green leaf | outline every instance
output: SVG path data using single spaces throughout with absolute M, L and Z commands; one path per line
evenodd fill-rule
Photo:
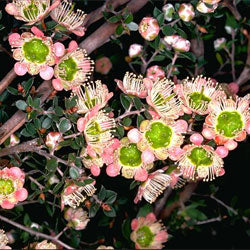
M 58 163 L 56 159 L 48 159 L 46 165 L 46 169 L 51 172 L 55 172 L 57 167 L 58 167 Z
M 53 189 L 53 191 L 52 189 L 53 193 L 57 193 L 63 185 L 65 183 L 62 181 L 58 183 L 57 183 Z
M 131 182 L 129 189 L 131 190 L 135 188 L 136 186 L 140 185 L 141 182 L 135 180 Z
M 193 62 L 197 61 L 196 60 L 196 59 L 195 55 L 191 52 L 184 52 L 180 54 L 179 53 L 179 57 L 187 58 L 188 59 L 192 61 Z
M 33 101 L 33 107 L 35 108 L 39 108 L 40 106 L 40 98 L 35 98 Z
M 141 110 L 143 106 L 143 104 L 140 99 L 141 98 L 139 98 L 135 96 L 133 99 L 134 104 L 136 109 L 139 110 Z
M 129 126 L 132 124 L 132 120 L 128 117 L 125 117 L 122 121 L 122 123 L 123 125 L 128 127 Z
M 64 118 L 62 118 L 59 123 L 58 128 L 61 133 L 64 133 L 71 129 L 72 126 L 70 121 L 68 119 Z
M 146 118 L 146 119 L 151 120 L 152 120 L 152 117 L 150 113 L 146 110 L 145 110 L 144 114 Z
M 138 24 L 135 23 L 135 22 L 131 22 L 128 24 L 126 24 L 130 31 L 137 31 L 139 27 Z
M 57 106 L 55 108 L 55 112 L 57 116 L 62 116 L 64 111 L 63 110 L 61 107 Z
M 98 203 L 92 203 L 89 210 L 89 218 L 93 218 L 96 214 L 98 211 L 100 207 L 100 204 Z
M 145 120 L 143 116 L 142 115 L 138 115 L 137 118 L 137 127 L 139 128 L 142 121 Z
M 34 82 L 34 78 L 33 77 L 31 78 L 27 81 L 26 82 L 22 82 L 22 85 L 25 91 L 25 95 L 27 95 L 28 94 L 30 89 L 32 86 Z
M 153 11 L 153 15 L 155 18 L 159 16 L 161 13 L 162 15 L 162 11 L 160 10 L 159 10 L 156 6 Z
M 156 19 L 157 19 L 159 26 L 161 26 L 164 22 L 164 13 L 160 13 L 162 14 L 158 15 Z
M 115 217 L 116 216 L 116 212 L 114 208 L 113 207 L 109 207 L 112 209 L 109 211 L 103 210 L 104 214 L 109 217 Z
M 182 37 L 186 39 L 187 39 L 187 35 L 186 34 L 183 30 L 179 28 L 175 28 L 176 32 Z
M 121 93 L 123 94 L 120 94 L 120 100 L 122 105 L 125 110 L 127 110 L 129 107 L 131 102 L 131 98 L 130 97 L 125 95 L 126 94 Z
M 157 62 L 165 60 L 166 56 L 164 55 L 156 55 L 153 59 L 153 61 L 157 61 Z
M 70 167 L 69 172 L 71 178 L 73 179 L 77 179 L 80 175 L 78 169 L 74 167 Z
M 117 126 L 116 129 L 117 132 L 119 137 L 120 137 L 120 140 L 124 135 L 125 134 L 123 126 Z
M 10 94 L 14 95 L 17 95 L 18 94 L 18 90 L 14 88 L 9 86 L 8 88 L 7 86 L 7 90 Z
M 99 200 L 103 201 L 106 197 L 106 192 L 107 192 L 104 186 L 101 186 L 101 188 L 97 196 Z
M 117 16 L 113 16 L 109 18 L 108 19 L 107 21 L 111 23 L 116 23 L 121 20 L 122 17 L 119 15 Z
M 129 13 L 125 19 L 124 18 L 124 23 L 127 24 L 131 23 L 133 21 L 133 17 L 132 13 Z
M 174 34 L 175 32 L 175 31 L 171 26 L 167 25 L 165 26 L 164 26 L 162 31 L 164 35 L 169 36 Z
M 42 128 L 49 129 L 50 128 L 52 124 L 52 120 L 48 117 L 47 118 L 46 117 L 42 123 Z
M 106 193 L 106 199 L 105 203 L 109 204 L 113 204 L 117 198 L 117 193 L 111 190 L 107 190 Z
M 149 213 L 153 211 L 152 205 L 148 204 L 146 204 L 140 208 L 138 213 L 137 214 L 136 218 L 137 217 L 144 217 Z
M 19 109 L 24 111 L 26 109 L 27 105 L 27 103 L 23 100 L 19 100 L 17 101 L 16 102 L 16 107 Z
M 222 57 L 218 51 L 216 54 L 216 58 L 220 65 L 223 65 L 223 61 Z
M 66 99 L 65 101 L 65 105 L 66 109 L 70 109 L 74 107 L 75 105 L 76 107 L 77 102 L 76 101 L 77 97 L 75 95 L 74 97 L 70 99 Z
M 118 35 L 121 35 L 124 29 L 122 24 L 119 24 L 116 29 L 115 33 Z
M 124 220 L 122 224 L 122 233 L 125 239 L 128 239 L 126 240 L 130 241 L 131 227 L 131 219 L 127 218 L 129 219 Z

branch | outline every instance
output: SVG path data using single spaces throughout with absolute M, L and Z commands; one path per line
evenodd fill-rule
M 155 206 L 154 213 L 156 216 L 157 218 L 166 204 L 166 202 L 168 198 L 171 194 L 172 192 L 172 188 L 168 187 L 164 192 L 164 194 L 162 198 L 156 202 Z
M 230 0 L 225 0 L 222 2 L 222 6 L 224 6 L 228 8 L 232 13 L 238 22 L 239 20 L 240 22 L 241 16 L 236 7 L 234 7 L 236 6 L 232 4 Z
M 37 237 L 39 237 L 45 239 L 50 240 L 59 245 L 67 249 L 73 249 L 72 247 L 66 244 L 58 239 L 55 238 L 55 237 L 38 232 L 31 229 L 18 223 L 11 220 L 1 215 L 0 216 L 0 220 L 1 220 L 18 228 L 29 233 L 29 234 L 34 235 Z
M 138 115 L 143 112 L 145 111 L 145 109 L 141 109 L 139 112 L 139 110 L 133 111 L 127 111 L 122 115 L 116 118 L 115 120 L 118 121 L 124 118 L 125 117 L 136 114 Z
M 206 220 L 202 221 L 198 221 L 195 225 L 201 225 L 210 223 L 218 221 L 221 221 L 222 220 L 220 216 Z
M 14 68 L 1 80 L 0 85 L 0 95 L 8 86 L 15 78 L 17 76 L 14 70 Z

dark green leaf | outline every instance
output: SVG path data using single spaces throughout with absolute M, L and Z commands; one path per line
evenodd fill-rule
M 145 217 L 148 213 L 152 212 L 153 208 L 152 209 L 152 205 L 148 204 L 146 204 L 140 208 L 138 213 L 137 214 L 136 218 L 137 217 Z
M 128 117 L 125 117 L 122 121 L 122 123 L 123 125 L 128 127 L 129 126 L 132 124 L 132 120 Z
M 141 98 L 139 98 L 135 96 L 133 99 L 135 107 L 137 110 L 141 110 L 143 106 L 143 104 L 140 99 Z
M 71 178 L 73 179 L 77 179 L 79 176 L 80 175 L 78 169 L 74 167 L 70 167 L 69 172 Z
M 165 26 L 164 26 L 162 31 L 164 35 L 169 36 L 174 34 L 175 32 L 175 31 L 171 26 L 167 25 Z
M 137 118 L 137 127 L 139 128 L 142 121 L 145 120 L 143 116 L 142 115 L 138 115 Z
M 109 18 L 108 19 L 107 21 L 111 23 L 116 23 L 121 20 L 121 16 L 113 16 Z
M 17 102 L 16 100 L 16 107 L 19 109 L 24 111 L 26 109 L 27 105 L 27 103 L 26 102 L 22 100 L 18 100 Z
M 133 21 L 133 17 L 132 13 L 129 13 L 124 20 L 124 23 L 127 24 L 131 23 Z
M 131 219 L 127 219 L 123 221 L 122 226 L 122 233 L 125 239 L 128 239 L 126 240 L 130 241 L 131 227 Z
M 101 186 L 101 188 L 97 196 L 99 200 L 103 201 L 106 197 L 106 190 L 104 186 Z
M 52 120 L 51 119 L 47 117 L 47 119 L 46 117 L 42 123 L 42 128 L 49 129 L 50 128 L 52 124 Z
M 116 212 L 114 208 L 112 207 L 109 208 L 112 210 L 109 211 L 103 210 L 104 214 L 109 217 L 115 217 L 116 216 Z
M 70 121 L 68 119 L 62 118 L 64 119 L 61 119 L 59 123 L 58 128 L 61 133 L 64 133 L 71 129 L 72 126 Z
M 51 172 L 55 172 L 57 167 L 58 167 L 58 163 L 56 159 L 49 159 L 48 161 L 47 159 L 46 168 L 47 170 Z
M 8 88 L 7 86 L 7 91 L 10 93 L 14 95 L 17 95 L 18 94 L 18 90 L 14 88 L 9 86 Z
M 120 96 L 120 100 L 122 105 L 125 110 L 127 110 L 129 107 L 131 102 L 131 98 L 130 97 L 125 95 L 125 94 L 122 93 Z
M 121 24 L 119 24 L 116 29 L 115 33 L 118 35 L 121 35 L 124 29 L 123 30 L 123 25 Z

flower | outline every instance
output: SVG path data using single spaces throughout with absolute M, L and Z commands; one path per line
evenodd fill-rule
M 139 44 L 132 44 L 131 46 L 130 44 L 129 51 L 129 57 L 131 58 L 135 58 L 141 55 L 142 54 L 143 46 Z
M 107 75 L 112 68 L 112 63 L 108 57 L 102 57 L 98 59 L 95 62 L 95 71 L 101 74 L 106 75 Z
M 45 240 L 41 242 L 36 244 L 35 249 L 57 249 L 57 246 L 56 245 L 52 243 L 47 241 L 48 240 Z
M 182 85 L 180 85 L 180 90 L 179 95 L 181 100 L 182 100 L 184 107 L 184 112 L 190 114 L 194 112 L 200 115 L 204 115 L 208 113 L 209 112 L 208 107 L 209 103 L 225 93 L 219 89 L 219 88 L 217 83 L 214 83 L 209 77 L 208 79 L 202 76 L 197 76 L 199 77 L 193 78 L 191 79 L 187 78 L 184 80 Z
M 137 144 L 139 150 L 143 151 L 148 150 L 152 152 L 158 160 L 163 160 L 167 159 L 171 152 L 174 148 L 179 148 L 183 141 L 183 137 L 179 131 L 179 126 L 175 121 L 171 120 L 160 119 L 158 120 L 144 120 L 140 125 L 140 130 L 143 135 L 141 141 Z
M 86 16 L 86 15 L 83 10 L 77 9 L 76 12 L 73 10 L 75 5 L 66 0 L 61 0 L 59 5 L 54 9 L 52 10 L 51 14 L 51 18 L 55 21 L 61 26 L 65 28 L 78 36 L 84 36 L 86 29 L 87 28 L 83 27 L 83 22 Z
M 156 38 L 159 33 L 160 29 L 159 25 L 156 19 L 151 17 L 144 17 L 141 21 L 139 25 L 139 32 L 144 39 L 148 41 L 152 41 Z
M 169 22 L 172 21 L 174 12 L 175 12 L 174 6 L 171 4 L 165 4 L 162 8 L 162 12 L 163 10 L 165 20 Z
M 49 132 L 46 137 L 45 140 L 45 144 L 49 149 L 51 151 L 59 150 L 62 147 L 58 144 L 62 141 L 63 141 L 63 137 L 61 133 L 59 132 Z
M 74 209 L 70 207 L 70 208 L 67 209 L 64 214 L 64 217 L 68 222 L 67 226 L 70 227 L 74 228 L 76 230 L 81 230 L 85 229 L 87 225 L 90 220 L 88 216 L 88 213 L 81 208 Z
M 165 189 L 170 185 L 171 181 L 171 177 L 167 174 L 164 173 L 164 170 L 158 170 L 154 172 L 150 174 L 149 173 L 147 180 L 140 185 L 138 191 L 138 192 L 134 200 L 135 204 L 136 203 L 142 199 L 142 196 L 147 202 L 152 203 L 156 200 L 158 196 L 162 194 Z
M 160 80 L 159 79 L 154 82 L 151 89 L 148 90 L 148 92 L 147 103 L 154 108 L 157 113 L 162 117 L 167 118 L 174 119 L 178 118 L 181 110 L 181 104 L 177 97 L 177 96 L 173 91 L 174 87 L 174 83 L 171 81 L 165 78 L 164 78 Z
M 68 50 L 67 54 L 63 56 L 55 66 L 54 70 L 56 79 L 53 79 L 52 83 L 55 89 L 59 91 L 63 89 L 68 90 L 73 90 L 81 85 L 88 80 L 89 76 L 93 70 L 93 62 L 87 55 L 86 51 L 77 47 L 77 44 L 71 43 Z
M 92 111 L 93 109 L 98 110 L 99 110 L 106 106 L 106 105 L 109 100 L 113 95 L 113 93 L 108 91 L 108 90 L 107 86 L 103 84 L 100 80 L 98 80 L 94 82 L 90 82 L 84 85 L 83 89 L 80 87 L 76 89 L 73 95 L 78 97 L 77 102 L 77 109 L 78 107 L 77 113 L 82 114 Z
M 201 1 L 207 4 L 210 4 L 211 5 L 219 3 L 221 0 L 203 0 Z
M 54 74 L 54 71 L 52 67 L 55 63 L 55 55 L 53 42 L 50 37 L 45 37 L 43 33 L 38 29 L 36 27 L 32 27 L 31 32 L 32 30 L 33 34 L 29 32 L 22 33 L 21 36 L 17 33 L 11 34 L 8 39 L 10 44 L 13 49 L 13 55 L 14 59 L 18 61 L 14 67 L 15 73 L 18 75 L 23 75 L 27 73 L 27 72 L 32 75 L 36 75 L 40 72 L 40 76 L 45 80 L 48 80 L 52 78 Z
M 66 183 L 66 184 L 62 194 L 61 195 L 61 210 L 63 210 L 65 205 L 67 205 L 75 209 L 76 208 L 88 197 L 86 196 L 91 196 L 95 193 L 96 189 L 92 183 L 91 184 L 87 184 L 83 186 L 79 186 L 72 182 L 71 182 Z M 86 178 L 81 178 L 80 181 L 83 181 L 87 178 L 85 177 Z
M 115 249 L 111 246 L 109 246 L 101 245 L 96 249 Z
M 182 3 L 179 8 L 178 12 L 179 16 L 184 22 L 188 22 L 192 20 L 194 18 L 195 14 L 194 9 L 192 5 L 193 4 L 187 3 Z
M 115 126 L 115 121 L 114 119 L 109 117 L 108 114 L 103 112 L 104 111 L 100 111 L 98 112 L 94 111 L 89 113 L 83 118 L 78 119 L 77 123 L 77 127 L 79 131 L 84 133 L 85 139 L 88 145 L 94 147 L 92 148 L 97 148 L 102 149 L 103 147 L 107 147 L 112 142 L 111 139 L 113 138 L 112 131 L 114 130 Z
M 23 201 L 27 199 L 28 194 L 27 190 L 23 187 L 25 180 L 25 174 L 20 168 L 16 167 L 8 168 L 7 167 L 1 170 L 0 171 L 0 206 L 4 209 L 12 209 L 19 201 Z
M 3 249 L 11 249 L 11 247 L 7 246 L 7 245 L 9 241 L 7 235 L 6 235 L 4 230 L 0 229 L 0 248 Z
M 115 79 L 117 85 L 125 94 L 132 95 L 136 96 L 140 98 L 145 98 L 147 95 L 147 90 L 143 82 L 143 77 L 144 76 L 140 75 L 138 77 L 133 73 L 126 72 L 125 77 L 124 75 L 123 81 Z
M 147 171 L 153 167 L 153 163 L 148 164 L 143 162 L 141 155 L 142 155 L 142 151 L 140 151 L 135 143 L 131 143 L 127 137 L 124 137 L 121 141 L 121 143 L 117 150 L 114 151 L 114 163 L 108 166 L 108 170 L 107 173 L 109 173 L 109 168 L 113 168 L 118 169 L 117 174 L 119 173 L 121 168 L 122 174 L 125 178 L 131 179 L 133 178 L 136 180 L 141 181 L 145 181 L 147 177 L 148 176 Z
M 4 143 L 5 146 L 9 146 L 9 147 L 18 145 L 20 142 L 20 140 L 18 136 L 14 134 L 11 134 L 10 136 Z
M 147 78 L 152 79 L 150 80 L 156 81 L 157 79 L 161 79 L 165 77 L 165 73 L 163 69 L 159 66 L 158 65 L 154 65 L 147 69 L 147 73 L 146 74 Z
M 138 249 L 161 249 L 164 247 L 162 243 L 167 242 L 168 236 L 166 229 L 162 223 L 156 220 L 156 216 L 152 213 L 148 213 L 146 217 L 139 217 L 132 220 L 131 225 L 132 230 L 133 230 L 130 236 L 130 238 L 134 243 L 135 241 L 135 248 Z
M 50 4 L 50 0 L 13 0 L 13 2 L 12 3 L 8 3 L 5 8 L 6 12 L 11 15 L 14 15 L 15 18 L 22 21 L 27 22 L 27 25 L 32 25 L 35 23 L 40 21 L 46 17 L 50 11 L 57 7 L 60 2 L 60 0 L 56 0 L 51 6 Z
M 215 4 L 210 7 L 207 6 L 203 1 L 199 1 L 196 6 L 196 9 L 200 12 L 205 14 L 208 13 L 213 13 L 216 9 L 218 6 L 218 4 Z
M 219 38 L 214 41 L 214 48 L 215 50 L 219 50 L 223 49 L 226 45 L 226 40 L 223 36 L 222 38 Z
M 167 44 L 172 46 L 174 50 L 178 51 L 179 52 L 188 52 L 190 49 L 190 43 L 189 41 L 185 39 L 180 36 L 176 35 L 169 35 L 171 36 L 166 36 L 165 35 L 164 40 Z
M 186 184 L 187 180 L 183 178 L 182 177 L 182 172 L 180 168 L 179 170 L 177 165 L 171 165 L 163 168 L 164 172 L 164 174 L 169 175 L 171 178 L 170 187 L 173 189 L 177 189 L 181 188 Z M 182 152 L 180 153 L 183 153 L 183 150 L 181 150 Z
M 214 101 L 209 104 L 209 114 L 206 118 L 204 125 L 204 129 L 208 130 L 212 136 L 208 138 L 212 137 L 218 145 L 223 145 L 230 150 L 232 150 L 231 145 L 236 143 L 233 141 L 243 141 L 246 137 L 246 132 L 248 132 L 250 127 L 250 119 L 249 106 L 250 94 L 242 98 L 236 96 L 236 100 L 228 99 L 225 97 Z M 203 135 L 206 137 L 206 133 Z
M 184 151 L 178 162 L 178 166 L 181 170 L 184 178 L 193 180 L 201 178 L 204 181 L 211 181 L 220 175 L 224 164 L 222 158 L 215 152 L 213 148 L 207 145 L 187 145 L 183 148 Z

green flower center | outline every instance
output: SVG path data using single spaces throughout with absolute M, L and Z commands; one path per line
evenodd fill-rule
M 203 94 L 203 91 L 199 92 L 193 92 L 193 93 L 189 95 L 189 104 L 192 109 L 196 109 L 196 110 L 200 109 L 203 105 L 206 105 L 207 107 L 208 103 L 212 100 L 211 99 Z
M 89 126 L 87 130 L 87 134 L 94 135 L 100 134 L 101 132 L 101 130 L 100 125 L 96 122 L 92 122 L 90 126 Z
M 38 8 L 34 2 L 35 1 L 31 1 L 31 5 L 30 3 L 23 11 L 23 13 L 26 19 L 27 18 L 28 20 L 32 20 L 36 19 L 37 15 L 38 17 L 39 12 Z
M 171 127 L 167 126 L 160 122 L 156 122 L 152 123 L 150 130 L 145 133 L 145 136 L 148 142 L 151 144 L 152 148 L 157 149 L 157 148 L 168 147 L 171 141 L 172 135 L 173 134 L 172 131 Z
M 165 105 L 166 105 L 168 101 L 172 99 L 175 95 L 174 93 L 169 96 L 166 98 L 165 99 L 161 93 L 157 93 L 155 98 L 154 99 L 154 105 L 158 106 Z
M 87 108 L 89 109 L 93 107 L 97 104 L 97 100 L 96 96 L 95 98 L 92 98 L 90 97 L 88 89 L 85 87 L 85 93 L 87 100 L 84 102 Z
M 119 157 L 121 164 L 125 166 L 136 167 L 142 164 L 141 156 L 141 151 L 139 151 L 136 145 L 137 144 L 131 143 L 127 146 L 125 146 L 120 149 L 120 155 Z
M 13 181 L 9 179 L 0 179 L 0 194 L 3 195 L 8 195 L 14 192 L 14 190 Z
M 47 57 L 49 53 L 49 48 L 46 44 L 45 45 L 41 39 L 34 38 L 28 42 L 24 43 L 23 48 L 24 53 L 24 57 L 29 61 L 34 63 L 38 63 L 40 64 L 45 62 Z
M 212 158 L 204 148 L 200 147 L 195 147 L 195 148 L 191 150 L 191 154 L 188 157 L 189 159 L 196 167 L 201 166 L 208 166 L 212 164 L 213 160 Z
M 151 243 L 152 243 L 154 239 L 154 235 L 148 226 L 143 226 L 139 228 L 136 233 L 137 234 L 137 238 L 136 240 L 139 245 L 144 248 L 145 247 L 149 247 Z
M 69 58 L 63 61 L 59 64 L 59 68 L 60 70 L 61 71 L 59 76 L 63 79 L 67 81 L 71 81 L 73 80 L 76 73 L 79 69 L 77 66 L 77 64 L 73 58 L 71 57 L 69 57 Z
M 243 122 L 240 114 L 236 111 L 222 111 L 217 118 L 216 130 L 222 135 L 226 137 L 231 138 L 235 137 L 243 128 Z

